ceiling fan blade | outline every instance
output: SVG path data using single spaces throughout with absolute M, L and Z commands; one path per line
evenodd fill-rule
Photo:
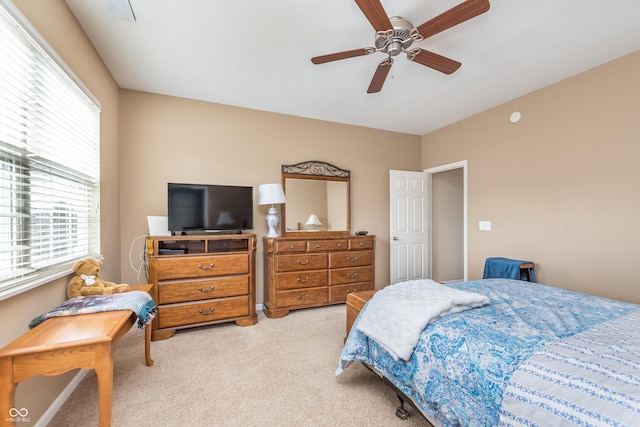
M 334 61 L 360 56 L 366 55 L 375 52 L 375 49 L 371 48 L 360 48 L 362 49 L 357 49 L 324 55 L 311 58 L 312 63 L 317 64 L 321 64 Z
M 393 27 L 382 5 L 379 0 L 355 0 L 360 9 L 376 31 L 381 31 L 383 32 L 392 29 Z
M 420 49 L 416 49 L 407 54 L 408 59 L 439 71 L 446 74 L 451 74 L 461 67 L 461 63 L 429 51 Z
M 467 0 L 432 19 L 422 24 L 417 27 L 418 32 L 425 38 L 427 38 L 443 31 L 477 16 L 489 10 L 490 5 L 488 0 Z
M 393 63 L 393 58 L 386 58 L 380 62 L 375 72 L 368 89 L 366 93 L 374 93 L 379 92 L 382 88 L 388 74 Z

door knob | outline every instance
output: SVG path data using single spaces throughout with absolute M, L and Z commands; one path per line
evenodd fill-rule
M 392 239 L 395 241 L 399 240 L 398 239 L 398 237 L 394 236 Z

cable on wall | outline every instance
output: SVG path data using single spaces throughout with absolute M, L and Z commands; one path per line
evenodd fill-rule
M 146 255 L 146 249 L 144 246 L 138 255 L 139 267 L 136 267 L 133 262 L 133 254 L 134 246 L 137 240 L 148 237 L 150 235 L 146 234 L 137 237 L 131 242 L 129 254 L 129 262 L 131 267 L 137 274 L 137 282 L 140 283 L 148 283 L 148 265 Z M 144 272 L 145 276 L 145 282 L 140 282 L 140 275 Z

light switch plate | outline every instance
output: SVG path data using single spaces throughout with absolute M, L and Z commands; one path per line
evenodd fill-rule
M 482 231 L 490 231 L 491 229 L 491 221 L 479 221 L 479 230 Z

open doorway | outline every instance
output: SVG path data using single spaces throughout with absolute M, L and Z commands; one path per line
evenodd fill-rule
M 467 251 L 467 161 L 463 161 L 424 170 L 428 177 L 429 187 L 429 220 L 430 260 L 429 264 L 432 279 L 443 283 L 464 280 L 468 280 Z

